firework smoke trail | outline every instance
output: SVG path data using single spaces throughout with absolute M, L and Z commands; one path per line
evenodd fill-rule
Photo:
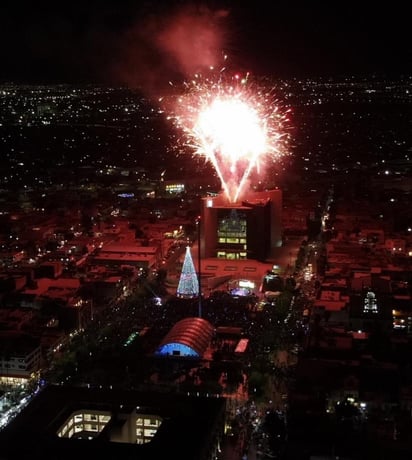
M 225 194 L 228 198 L 230 195 L 230 191 L 229 186 L 224 177 L 220 168 L 216 155 L 211 147 L 208 148 L 208 143 L 202 134 L 198 133 L 196 137 L 199 141 L 199 145 L 202 145 L 204 150 L 200 150 L 198 147 L 194 146 L 195 149 L 197 149 L 197 153 L 200 153 L 206 157 L 212 164 L 220 180 Z
M 215 78 L 205 78 L 201 75 L 196 75 L 195 78 L 185 84 L 186 93 L 179 97 L 175 110 L 175 121 L 178 127 L 182 129 L 187 138 L 186 144 L 193 149 L 195 155 L 201 155 L 212 164 L 221 181 L 223 190 L 229 201 L 236 202 L 240 197 L 254 168 L 259 172 L 261 160 L 266 156 L 274 160 L 284 155 L 287 136 L 284 127 L 287 115 L 279 110 L 273 95 L 273 91 L 250 83 L 248 73 L 243 79 L 237 75 L 227 79 L 223 69 Z

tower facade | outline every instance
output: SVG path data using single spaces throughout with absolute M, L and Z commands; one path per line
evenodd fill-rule
M 259 192 L 249 192 L 240 203 L 229 203 L 223 194 L 213 197 L 204 197 L 202 203 L 202 218 L 203 224 L 201 230 L 201 256 L 207 258 L 219 258 L 236 260 L 243 259 L 252 259 L 263 261 L 270 257 L 272 250 L 282 244 L 281 214 L 282 206 L 282 192 L 278 189 Z

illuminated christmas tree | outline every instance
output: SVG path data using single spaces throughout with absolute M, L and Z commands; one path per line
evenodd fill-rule
M 197 297 L 199 294 L 199 286 L 198 279 L 194 265 L 189 246 L 187 247 L 179 282 L 177 290 L 177 296 L 186 298 Z

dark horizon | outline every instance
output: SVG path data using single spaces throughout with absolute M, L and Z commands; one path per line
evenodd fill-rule
M 167 85 L 169 81 L 183 80 L 211 65 L 218 66 L 226 65 L 237 71 L 247 71 L 257 75 L 289 78 L 381 75 L 395 77 L 411 74 L 412 54 L 409 42 L 406 6 L 391 4 L 391 8 L 376 5 L 369 11 L 351 8 L 350 2 L 343 5 L 303 5 L 258 1 L 251 6 L 235 1 L 190 2 L 173 0 L 169 2 L 139 2 L 125 1 L 120 5 L 108 0 L 103 5 L 96 1 L 78 3 L 73 1 L 64 8 L 52 3 L 45 6 L 16 1 L 11 5 L 0 5 L 2 20 L 0 31 L 3 48 L 0 52 L 0 81 L 27 84 L 74 84 L 78 83 L 119 84 L 147 87 L 151 90 Z M 225 54 L 229 57 L 225 63 L 221 57 Z

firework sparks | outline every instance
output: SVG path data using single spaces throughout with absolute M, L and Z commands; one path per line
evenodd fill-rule
M 248 74 L 243 78 L 237 75 L 229 79 L 223 78 L 221 71 L 216 79 L 203 77 L 198 75 L 191 81 L 186 84 L 186 93 L 178 98 L 174 118 L 178 127 L 184 132 L 189 146 L 193 149 L 195 155 L 200 155 L 211 162 L 221 182 L 223 190 L 230 202 L 236 202 L 242 195 L 252 171 L 259 172 L 263 157 L 269 157 L 275 160 L 284 154 L 287 138 L 284 126 L 287 120 L 286 113 L 281 113 L 275 101 L 273 92 L 250 82 Z

